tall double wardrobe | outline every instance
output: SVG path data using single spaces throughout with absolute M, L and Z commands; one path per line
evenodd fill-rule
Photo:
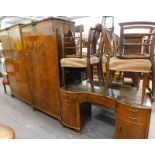
M 16 25 L 6 29 L 0 31 L 0 40 L 2 44 L 4 57 L 5 57 L 5 63 L 10 83 L 11 93 L 15 96 L 32 105 L 32 107 L 44 112 L 60 120 L 61 118 L 61 106 L 59 94 L 59 89 L 61 85 L 60 65 L 59 61 L 61 57 L 62 53 L 62 46 L 61 41 L 63 36 L 70 32 L 71 29 L 74 33 L 74 23 L 66 20 L 55 18 L 51 18 L 36 22 L 26 25 Z

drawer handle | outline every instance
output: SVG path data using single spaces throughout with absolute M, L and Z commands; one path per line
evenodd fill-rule
M 128 118 L 132 120 L 137 120 L 137 117 L 133 117 L 129 116 Z
M 137 108 L 136 110 L 132 109 L 128 109 L 129 112 L 133 112 L 134 113 L 138 112 Z

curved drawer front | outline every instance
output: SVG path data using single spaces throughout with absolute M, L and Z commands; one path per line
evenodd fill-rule
M 123 104 L 119 104 L 117 111 L 118 113 L 118 117 L 124 120 L 137 123 L 141 123 L 143 124 L 147 123 L 148 119 L 147 119 L 151 110 L 151 109 L 144 108 L 138 107 L 134 107 L 129 105 Z

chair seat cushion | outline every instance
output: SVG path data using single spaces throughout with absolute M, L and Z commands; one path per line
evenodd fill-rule
M 87 57 L 83 58 L 65 58 L 61 59 L 60 64 L 61 62 L 61 67 L 65 67 L 78 68 L 86 68 L 87 66 Z M 99 58 L 95 56 L 91 56 L 90 59 L 90 64 L 97 64 L 99 62 Z
M 102 62 L 103 64 L 107 63 L 108 58 L 106 57 L 108 56 L 104 55 L 102 57 Z
M 149 59 L 121 59 L 114 57 L 110 59 L 110 70 L 122 71 L 131 72 L 140 72 L 149 73 L 151 70 L 151 63 Z

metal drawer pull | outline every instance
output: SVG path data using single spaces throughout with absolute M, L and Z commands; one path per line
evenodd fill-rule
M 129 116 L 128 118 L 132 120 L 137 120 L 137 117 L 133 117 Z
M 132 109 L 128 109 L 129 112 L 135 112 L 133 113 L 138 112 L 137 108 L 136 110 Z

